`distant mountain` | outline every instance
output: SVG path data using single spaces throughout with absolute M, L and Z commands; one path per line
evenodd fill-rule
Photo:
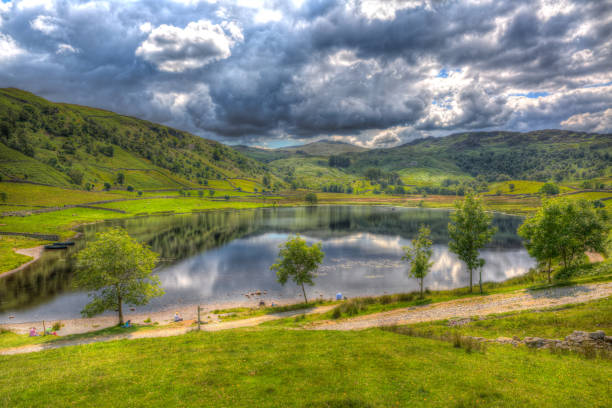
M 368 149 L 344 142 L 329 140 L 320 140 L 318 141 L 298 146 L 287 147 L 276 149 L 278 151 L 282 151 L 298 153 L 314 156 L 326 156 L 337 155 L 347 153 L 356 153 L 366 151 Z
M 269 163 L 273 161 L 289 158 L 293 156 L 309 156 L 326 157 L 334 155 L 338 155 L 348 153 L 356 153 L 366 151 L 368 149 L 344 142 L 340 141 L 326 140 L 317 141 L 302 145 L 291 146 L 273 149 L 265 149 L 241 145 L 233 146 L 233 148 L 249 157 L 264 163 Z
M 567 179 L 601 177 L 611 174 L 612 166 L 612 134 L 601 134 L 578 132 L 563 130 L 539 130 L 525 133 L 500 131 L 459 133 L 445 137 L 420 139 L 397 147 L 371 150 L 364 154 L 350 154 L 352 163 L 349 171 L 358 173 L 369 167 L 375 167 L 390 171 L 399 171 L 414 168 L 429 168 L 461 172 L 473 176 L 481 174 L 491 180 L 504 175 L 512 178 L 546 180 L 553 178 L 560 180 Z
M 60 186 L 82 187 L 94 185 L 96 189 L 101 189 L 106 182 L 118 188 L 152 189 L 192 187 L 206 184 L 208 180 L 238 177 L 262 180 L 267 171 L 266 166 L 220 143 L 165 126 L 99 109 L 61 103 L 54 103 L 22 90 L 10 88 L 0 90 L 0 178 L 22 180 Z

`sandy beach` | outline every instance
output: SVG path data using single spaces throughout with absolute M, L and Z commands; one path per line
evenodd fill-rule
M 38 321 L 15 323 L 6 323 L 0 324 L 0 329 L 8 330 L 20 334 L 27 334 L 32 326 L 38 331 L 42 331 L 43 327 L 49 327 L 59 321 L 63 325 L 58 334 L 65 335 L 82 333 L 94 331 L 117 325 L 118 321 L 117 314 L 104 314 L 104 315 L 88 318 L 59 319 L 53 320 Z M 183 305 L 152 312 L 135 312 L 124 306 L 124 321 L 130 320 L 133 324 L 145 324 L 145 320 L 162 325 L 172 322 L 176 311 L 185 320 L 197 320 L 197 303 L 189 305 Z M 259 299 L 218 303 L 200 304 L 201 310 L 200 316 L 201 321 L 210 323 L 219 322 L 223 316 L 213 313 L 214 310 L 228 309 L 242 307 L 255 308 L 259 307 Z M 269 306 L 273 301 L 275 305 L 281 306 L 301 302 L 300 297 L 295 299 L 271 300 L 265 299 L 266 306 Z

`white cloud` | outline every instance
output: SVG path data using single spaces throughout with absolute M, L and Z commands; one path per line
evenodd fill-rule
M 603 111 L 591 113 L 586 113 L 573 115 L 560 124 L 565 128 L 590 132 L 612 133 L 612 107 Z
M 242 31 L 235 23 L 214 24 L 207 20 L 201 20 L 196 22 L 191 22 L 183 29 L 170 25 L 163 24 L 151 31 L 148 37 L 136 50 L 136 55 L 156 65 L 160 70 L 168 72 L 182 72 L 192 69 L 200 68 L 212 62 L 231 57 L 231 47 L 238 41 L 243 41 Z
M 0 33 L 0 54 L 3 58 L 0 58 L 0 62 L 9 60 L 22 54 L 26 51 L 20 48 L 13 38 L 6 34 Z
M 61 55 L 71 54 L 75 54 L 79 52 L 80 51 L 69 44 L 61 43 L 63 44 L 59 44 L 57 49 L 56 54 Z
M 283 17 L 282 11 L 270 9 L 261 9 L 254 15 L 254 21 L 257 23 L 263 24 L 271 22 L 275 22 L 280 21 Z
M 145 22 L 139 26 L 140 31 L 144 33 L 149 33 L 151 32 L 153 28 L 151 23 L 149 22 Z
M 21 11 L 29 9 L 37 8 L 41 8 L 49 11 L 54 9 L 55 5 L 53 1 L 47 0 L 22 0 L 15 2 L 16 8 Z
M 30 25 L 32 29 L 39 31 L 47 35 L 53 34 L 59 31 L 60 27 L 59 26 L 59 21 L 55 17 L 43 15 L 38 15 L 34 20 L 30 21 Z

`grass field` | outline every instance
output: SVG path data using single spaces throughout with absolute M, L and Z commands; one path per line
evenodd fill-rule
M 0 236 L 0 275 L 4 272 L 11 270 L 32 259 L 31 257 L 15 253 L 12 248 L 28 248 L 40 245 L 47 242 L 34 239 L 15 236 Z
M 0 185 L 0 191 L 7 193 L 7 204 L 37 205 L 42 206 L 60 206 L 72 204 L 79 204 L 98 201 L 124 198 L 124 195 L 111 192 L 91 192 L 82 190 L 68 189 L 63 188 L 38 185 L 15 183 L 2 182 Z M 135 196 L 137 194 L 131 193 Z
M 543 182 L 527 180 L 511 180 L 509 181 L 498 182 L 490 184 L 490 190 L 485 194 L 495 194 L 499 192 L 503 194 L 538 194 L 541 188 L 545 183 Z M 560 192 L 563 193 L 572 191 L 572 189 L 563 185 L 559 185 Z M 511 185 L 514 185 L 514 189 L 511 189 Z
M 590 360 L 574 355 L 557 356 L 546 352 L 531 352 L 506 346 L 491 346 L 483 353 L 470 353 L 449 343 L 403 335 L 375 329 L 358 332 L 320 332 L 267 329 L 256 329 L 208 333 L 192 333 L 177 337 L 104 343 L 25 355 L 0 357 L 0 404 L 13 407 L 46 406 L 112 407 L 151 406 L 269 407 L 290 406 L 305 407 L 474 406 L 604 407 L 612 397 L 609 379 L 612 374 L 612 361 Z
M 433 168 L 416 168 L 408 168 L 398 171 L 403 182 L 408 185 L 422 186 L 441 185 L 442 181 L 446 179 L 461 181 L 474 179 L 472 177 L 457 171 L 450 171 Z

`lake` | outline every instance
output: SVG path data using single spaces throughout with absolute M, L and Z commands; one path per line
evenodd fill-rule
M 85 226 L 75 248 L 68 251 L 46 251 L 38 262 L 18 273 L 0 279 L 0 323 L 75 318 L 87 301 L 87 295 L 73 287 L 74 254 L 100 231 L 111 226 L 124 226 L 136 239 L 147 244 L 160 255 L 162 263 L 156 268 L 166 295 L 135 311 L 142 312 L 153 311 L 191 304 L 227 303 L 241 301 L 255 305 L 260 299 L 266 302 L 299 299 L 301 292 L 295 284 L 288 282 L 284 287 L 277 283 L 275 273 L 268 268 L 275 262 L 279 246 L 290 234 L 299 233 L 310 242 L 321 241 L 325 259 L 317 274 L 314 287 L 307 287 L 309 298 L 332 297 L 339 291 L 348 297 L 413 291 L 418 289 L 417 281 L 406 276 L 407 263 L 401 260 L 403 246 L 408 245 L 422 223 L 430 226 L 434 243 L 433 267 L 425 282 L 426 287 L 433 290 L 461 287 L 469 284 L 469 278 L 464 266 L 448 249 L 447 227 L 450 212 L 443 210 L 364 206 L 319 206 L 290 208 L 267 208 L 251 210 L 206 212 L 194 214 L 153 216 L 127 219 Z M 519 217 L 496 214 L 493 221 L 498 230 L 492 241 L 480 254 L 487 261 L 483 271 L 483 281 L 501 281 L 527 272 L 535 263 L 525 250 L 516 232 L 523 219 Z M 262 296 L 246 298 L 245 294 L 261 291 Z

